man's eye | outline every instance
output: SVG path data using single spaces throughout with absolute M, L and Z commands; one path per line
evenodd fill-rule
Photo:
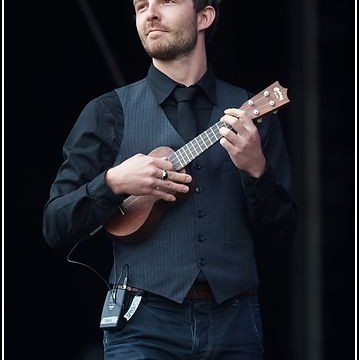
M 147 6 L 147 4 L 145 3 L 140 3 L 142 4 L 138 4 L 136 7 L 136 11 L 138 12 L 146 8 Z

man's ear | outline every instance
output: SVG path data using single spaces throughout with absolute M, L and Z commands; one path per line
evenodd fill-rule
M 216 12 L 214 8 L 211 6 L 206 6 L 204 9 L 197 14 L 198 22 L 198 30 L 205 30 L 209 28 L 214 22 L 216 16 Z

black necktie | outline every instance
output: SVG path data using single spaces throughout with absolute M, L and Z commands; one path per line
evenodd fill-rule
M 198 91 L 198 87 L 177 87 L 174 89 L 173 96 L 177 103 L 177 129 L 179 133 L 186 142 L 190 141 L 197 136 L 197 120 L 196 115 L 193 109 L 192 102 L 196 95 Z

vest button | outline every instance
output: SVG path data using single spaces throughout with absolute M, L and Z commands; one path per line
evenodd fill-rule
M 203 243 L 205 241 L 205 237 L 201 235 L 198 235 L 197 238 L 198 242 Z
M 202 257 L 200 260 L 199 258 L 198 264 L 201 266 L 205 265 L 205 261 Z
M 197 171 L 201 169 L 201 165 L 198 163 L 193 163 L 193 165 L 192 165 L 194 170 L 198 170 Z
M 199 186 L 195 188 L 195 192 L 198 193 L 202 193 L 203 189 L 201 186 Z
M 196 212 L 196 216 L 199 218 L 203 218 L 205 216 L 205 212 L 201 210 L 199 210 Z

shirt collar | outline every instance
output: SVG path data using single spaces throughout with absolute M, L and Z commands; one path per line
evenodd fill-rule
M 180 84 L 170 78 L 160 71 L 152 64 L 151 65 L 148 72 L 147 79 L 149 85 L 153 92 L 158 105 L 162 104 L 165 99 L 170 95 L 174 88 Z M 216 105 L 217 103 L 217 99 L 215 81 L 215 75 L 212 67 L 209 67 L 205 74 L 203 76 L 196 84 L 200 86 L 211 102 Z

